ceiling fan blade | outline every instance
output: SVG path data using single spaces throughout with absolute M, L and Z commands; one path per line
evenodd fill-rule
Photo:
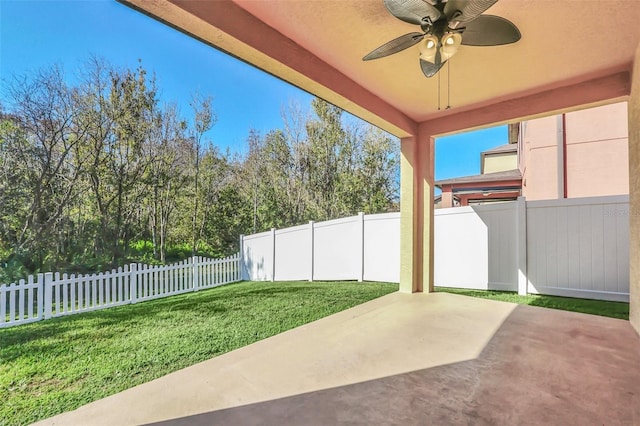
M 478 46 L 492 46 L 508 44 L 517 42 L 521 37 L 521 33 L 515 25 L 506 19 L 497 16 L 489 15 L 481 15 L 476 19 L 466 24 L 462 37 L 461 45 Z
M 496 0 L 448 0 L 444 8 L 444 13 L 447 17 L 450 28 L 456 28 L 458 24 L 456 23 L 466 23 L 475 19 L 490 7 L 498 1 Z
M 442 67 L 446 62 L 446 61 L 442 62 L 438 65 L 432 63 L 424 60 L 420 59 L 420 63 L 421 69 L 425 76 L 428 78 L 432 77 L 437 74 L 437 73 Z
M 397 53 L 410 47 L 418 43 L 423 39 L 425 34 L 415 32 L 413 33 L 406 34 L 388 42 L 372 51 L 363 57 L 363 61 L 376 59 L 388 56 Z
M 384 0 L 384 4 L 390 13 L 397 18 L 405 22 L 418 25 L 422 24 L 424 18 L 429 17 L 433 23 L 443 16 L 440 11 L 430 4 L 422 0 Z

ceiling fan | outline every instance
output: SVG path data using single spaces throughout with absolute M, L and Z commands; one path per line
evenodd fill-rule
M 517 42 L 521 37 L 520 31 L 514 24 L 502 17 L 482 14 L 498 0 L 384 0 L 384 4 L 391 14 L 402 21 L 420 26 L 422 32 L 412 32 L 394 39 L 375 49 L 362 58 L 365 61 L 382 58 L 399 52 L 420 43 L 420 67 L 425 76 L 429 78 L 435 75 L 440 69 L 457 51 L 460 45 L 477 46 L 496 46 Z

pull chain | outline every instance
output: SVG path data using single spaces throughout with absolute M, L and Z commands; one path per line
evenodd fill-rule
M 440 103 L 441 93 L 440 95 L 441 89 L 441 83 L 440 72 L 438 72 L 438 79 L 437 83 L 438 89 L 438 111 L 442 110 L 441 109 Z
M 447 91 L 448 89 L 447 98 L 447 105 L 446 110 L 451 109 L 450 102 L 450 62 L 452 61 L 447 61 L 447 75 L 448 73 L 447 80 L 447 86 L 448 84 Z

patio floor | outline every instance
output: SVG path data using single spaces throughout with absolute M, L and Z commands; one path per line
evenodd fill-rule
M 132 424 L 193 425 L 228 424 L 257 425 L 293 424 L 308 425 L 350 424 L 522 424 L 640 425 L 640 340 L 627 321 L 446 294 L 408 294 L 394 293 L 207 361 L 38 423 L 54 425 Z

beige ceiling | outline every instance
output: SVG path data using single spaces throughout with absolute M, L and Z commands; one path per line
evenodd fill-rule
M 365 54 L 389 40 L 409 32 L 419 31 L 418 27 L 398 20 L 388 13 L 382 0 L 238 0 L 223 8 L 220 1 L 149 0 L 123 0 L 142 10 L 303 88 L 326 98 L 373 122 L 363 103 L 368 99 L 393 108 L 415 124 L 485 107 L 499 102 L 533 95 L 563 86 L 631 70 L 636 50 L 640 42 L 640 0 L 500 0 L 485 13 L 506 17 L 520 29 L 523 38 L 515 44 L 495 47 L 478 47 L 462 46 L 450 62 L 450 69 L 443 68 L 440 73 L 442 111 L 438 109 L 438 77 L 426 79 L 420 70 L 417 46 L 386 58 L 365 62 L 360 60 Z M 306 78 L 308 73 L 296 66 L 296 58 L 283 55 L 272 61 L 272 53 L 261 54 L 260 38 L 279 33 L 299 50 L 291 50 L 299 57 L 301 52 L 318 59 L 332 74 L 335 70 L 340 77 L 317 83 L 322 75 Z M 344 86 L 352 83 L 359 88 L 360 100 L 346 99 L 335 102 Z M 451 110 L 444 111 L 447 101 L 449 72 Z M 224 15 L 228 10 L 236 11 L 227 21 Z M 253 16 L 267 26 L 256 25 Z M 403 121 L 401 117 L 390 120 L 397 124 Z M 234 28 L 225 27 L 225 22 L 233 22 Z M 340 80 L 334 87 L 326 81 Z M 246 17 L 239 14 L 239 9 L 248 13 Z M 264 31 L 270 26 L 275 32 Z

